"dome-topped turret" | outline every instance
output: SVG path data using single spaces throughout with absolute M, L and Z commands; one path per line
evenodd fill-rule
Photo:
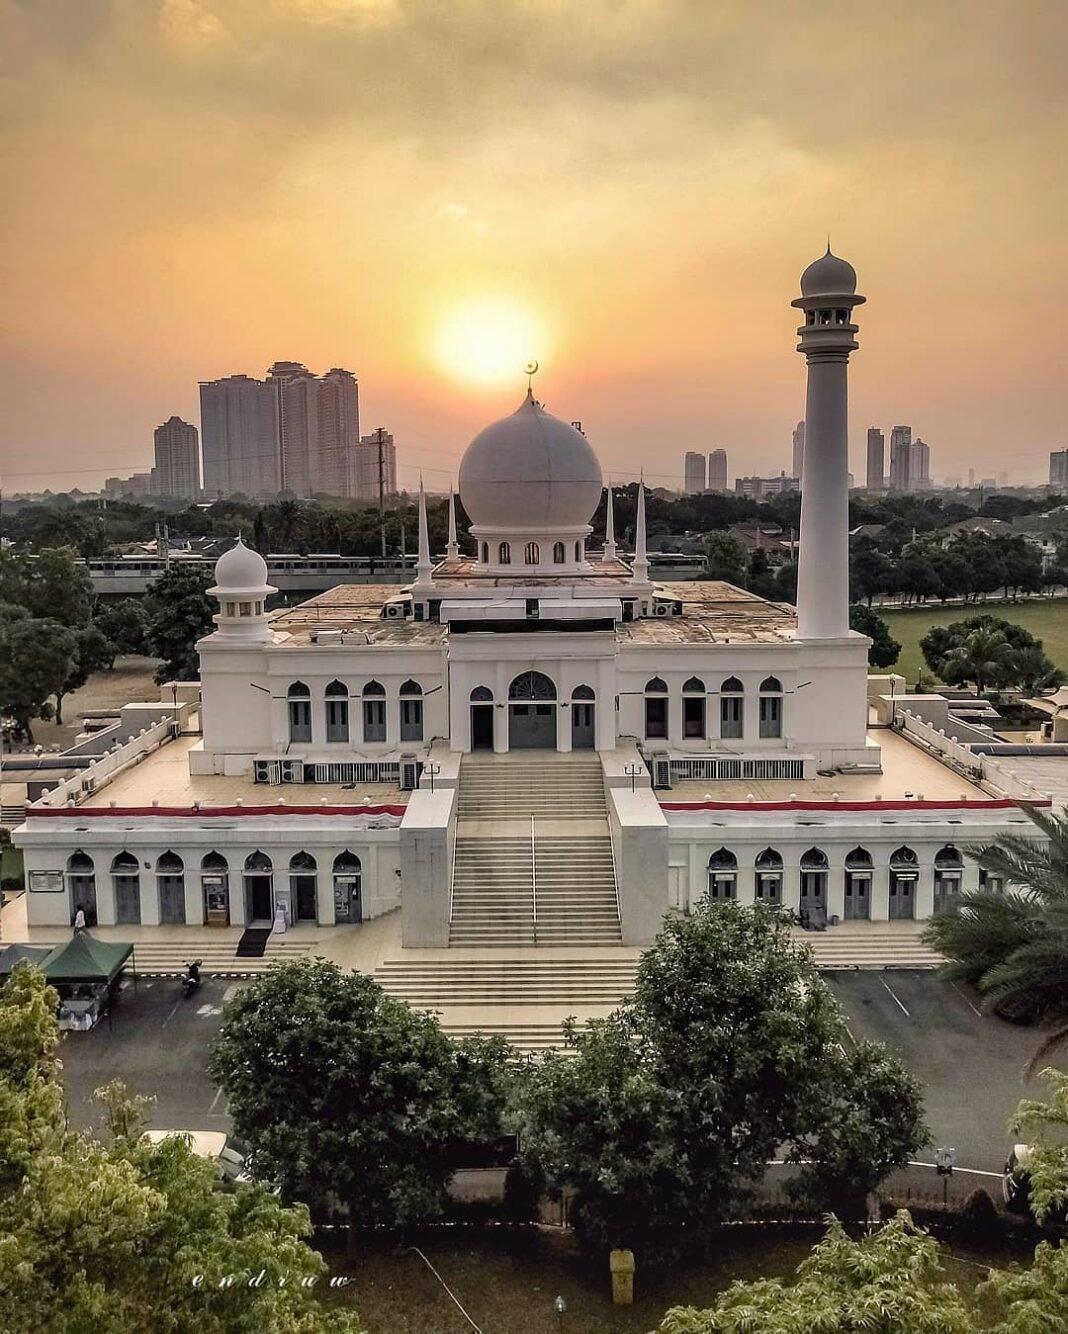
M 588 524 L 599 503 L 602 489 L 602 473 L 597 457 L 585 437 L 571 425 L 547 413 L 528 390 L 527 397 L 515 413 L 489 425 L 475 437 L 464 454 L 459 471 L 459 490 L 463 505 L 471 519 L 472 531 L 512 531 L 532 535 L 588 531 Z
M 262 556 L 253 549 L 246 547 L 240 535 L 235 545 L 222 555 L 216 563 L 214 574 L 217 593 L 233 593 L 260 591 L 267 587 L 268 577 L 268 567 Z
M 804 297 L 853 295 L 856 291 L 857 276 L 853 266 L 847 261 L 833 254 L 828 246 L 826 253 L 806 267 L 800 279 L 801 291 Z

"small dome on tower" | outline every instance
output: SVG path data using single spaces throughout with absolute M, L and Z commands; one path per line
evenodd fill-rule
M 267 564 L 259 553 L 244 544 L 239 536 L 236 544 L 221 556 L 216 563 L 214 571 L 216 590 L 235 593 L 244 591 L 261 590 L 267 586 L 268 574 Z
M 517 412 L 489 425 L 475 437 L 464 454 L 459 471 L 459 494 L 474 528 L 519 530 L 534 533 L 578 529 L 588 524 L 600 501 L 603 475 L 596 455 L 584 435 L 572 426 L 546 412 L 529 391 Z
M 828 244 L 827 252 L 807 267 L 800 278 L 801 291 L 804 297 L 819 296 L 835 296 L 852 295 L 856 292 L 857 276 L 852 265 L 840 257 L 833 255 Z

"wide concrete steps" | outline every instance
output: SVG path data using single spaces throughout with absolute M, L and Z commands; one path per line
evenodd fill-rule
M 454 863 L 449 945 L 482 944 L 533 944 L 534 893 L 532 853 L 530 839 L 476 839 L 457 837 Z
M 811 948 L 816 965 L 821 971 L 899 968 L 918 969 L 937 968 L 942 962 L 941 956 L 920 940 L 916 933 L 906 930 L 896 930 L 892 924 L 884 928 L 877 925 L 865 931 L 850 930 L 848 926 L 841 928 L 830 928 L 825 932 L 795 931 L 796 938 Z
M 440 958 L 421 960 L 386 960 L 373 975 L 388 993 L 419 1009 L 447 1006 L 574 1006 L 576 1014 L 590 1006 L 616 1006 L 632 992 L 638 959 L 630 954 L 618 959 L 595 957 L 587 959 L 539 959 L 517 956 L 480 960 Z
M 619 944 L 622 938 L 616 895 L 616 885 L 610 837 L 567 838 L 559 837 L 537 838 L 535 844 L 535 862 L 537 897 L 537 938 L 542 944 L 586 943 Z
M 139 975 L 181 975 L 190 961 L 199 958 L 202 962 L 202 972 L 206 975 L 252 976 L 266 971 L 273 963 L 296 960 L 306 957 L 312 948 L 311 944 L 292 940 L 286 936 L 270 936 L 264 955 L 258 958 L 236 957 L 237 938 L 231 937 L 218 942 L 203 939 L 135 942 L 134 962 Z
M 451 1038 L 456 1039 L 497 1036 L 502 1037 L 521 1055 L 533 1055 L 540 1052 L 556 1050 L 561 1054 L 569 1054 L 562 1023 L 550 1023 L 522 1025 L 504 1023 L 473 1026 L 462 1023 L 449 1023 L 442 1020 L 441 1028 Z
M 509 756 L 486 759 L 465 757 L 461 765 L 457 812 L 460 819 L 522 818 L 531 816 L 553 818 L 605 818 L 606 812 L 602 770 L 598 759 L 576 759 L 560 756 L 527 759 Z

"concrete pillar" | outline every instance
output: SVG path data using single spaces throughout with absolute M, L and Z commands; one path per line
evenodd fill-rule
M 828 918 L 837 915 L 840 920 L 844 920 L 845 892 L 845 878 L 844 851 L 838 857 L 832 852 L 829 856 L 829 864 L 827 888 L 827 910 Z
M 871 898 L 870 913 L 870 921 L 889 921 L 889 869 L 885 851 L 880 858 L 876 853 L 870 893 Z
M 157 878 L 153 871 L 144 867 L 143 862 L 150 859 L 154 865 L 155 855 L 151 859 L 142 857 L 141 862 L 139 888 L 141 903 L 141 925 L 148 926 L 160 926 L 160 898 Z
M 556 722 L 557 750 L 561 753 L 570 753 L 572 748 L 572 732 L 571 711 L 573 706 L 570 701 L 560 699 L 556 707 Z
M 782 887 L 782 904 L 796 914 L 799 910 L 800 904 L 800 868 L 797 858 L 791 859 L 787 853 L 784 860 Z

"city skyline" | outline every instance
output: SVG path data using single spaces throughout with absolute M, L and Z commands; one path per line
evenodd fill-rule
M 364 407 L 406 443 L 402 485 L 424 474 L 445 488 L 479 423 L 520 403 L 527 357 L 541 361 L 535 390 L 549 408 L 583 421 L 611 476 L 646 472 L 656 484 L 677 484 L 646 452 L 650 424 L 671 435 L 673 457 L 723 438 L 755 475 L 782 469 L 782 423 L 803 417 L 801 373 L 782 354 L 793 345 L 795 321 L 781 300 L 826 234 L 864 270 L 880 324 L 855 369 L 850 466 L 862 476 L 866 425 L 897 412 L 925 424 L 945 472 L 997 474 L 1013 459 L 1012 482 L 1043 479 L 1050 451 L 1064 447 L 1058 387 L 1068 316 L 1048 297 L 1068 276 L 1060 235 L 1066 192 L 1053 160 L 1066 122 L 1060 68 L 1068 15 L 1061 6 L 975 4 L 965 30 L 948 9 L 904 25 L 889 11 L 768 4 L 731 11 L 677 4 L 570 6 L 567 23 L 535 23 L 519 4 L 472 5 L 447 16 L 375 2 L 253 6 L 222 0 L 131 6 L 88 0 L 72 16 L 49 5 L 6 7 L 0 33 L 9 61 L 3 92 L 9 165 L 5 238 L 11 256 L 0 372 L 7 411 L 0 440 L 6 490 L 99 488 L 106 476 L 144 467 L 152 428 L 172 414 L 197 424 L 196 382 L 238 367 L 269 366 L 277 348 L 299 347 L 312 365 L 355 365 L 370 396 Z M 916 333 L 917 311 L 941 315 L 939 356 Z M 796 90 L 824 79 L 826 50 L 836 50 L 832 93 L 798 99 Z M 922 199 L 922 211 L 890 207 L 905 197 Z

